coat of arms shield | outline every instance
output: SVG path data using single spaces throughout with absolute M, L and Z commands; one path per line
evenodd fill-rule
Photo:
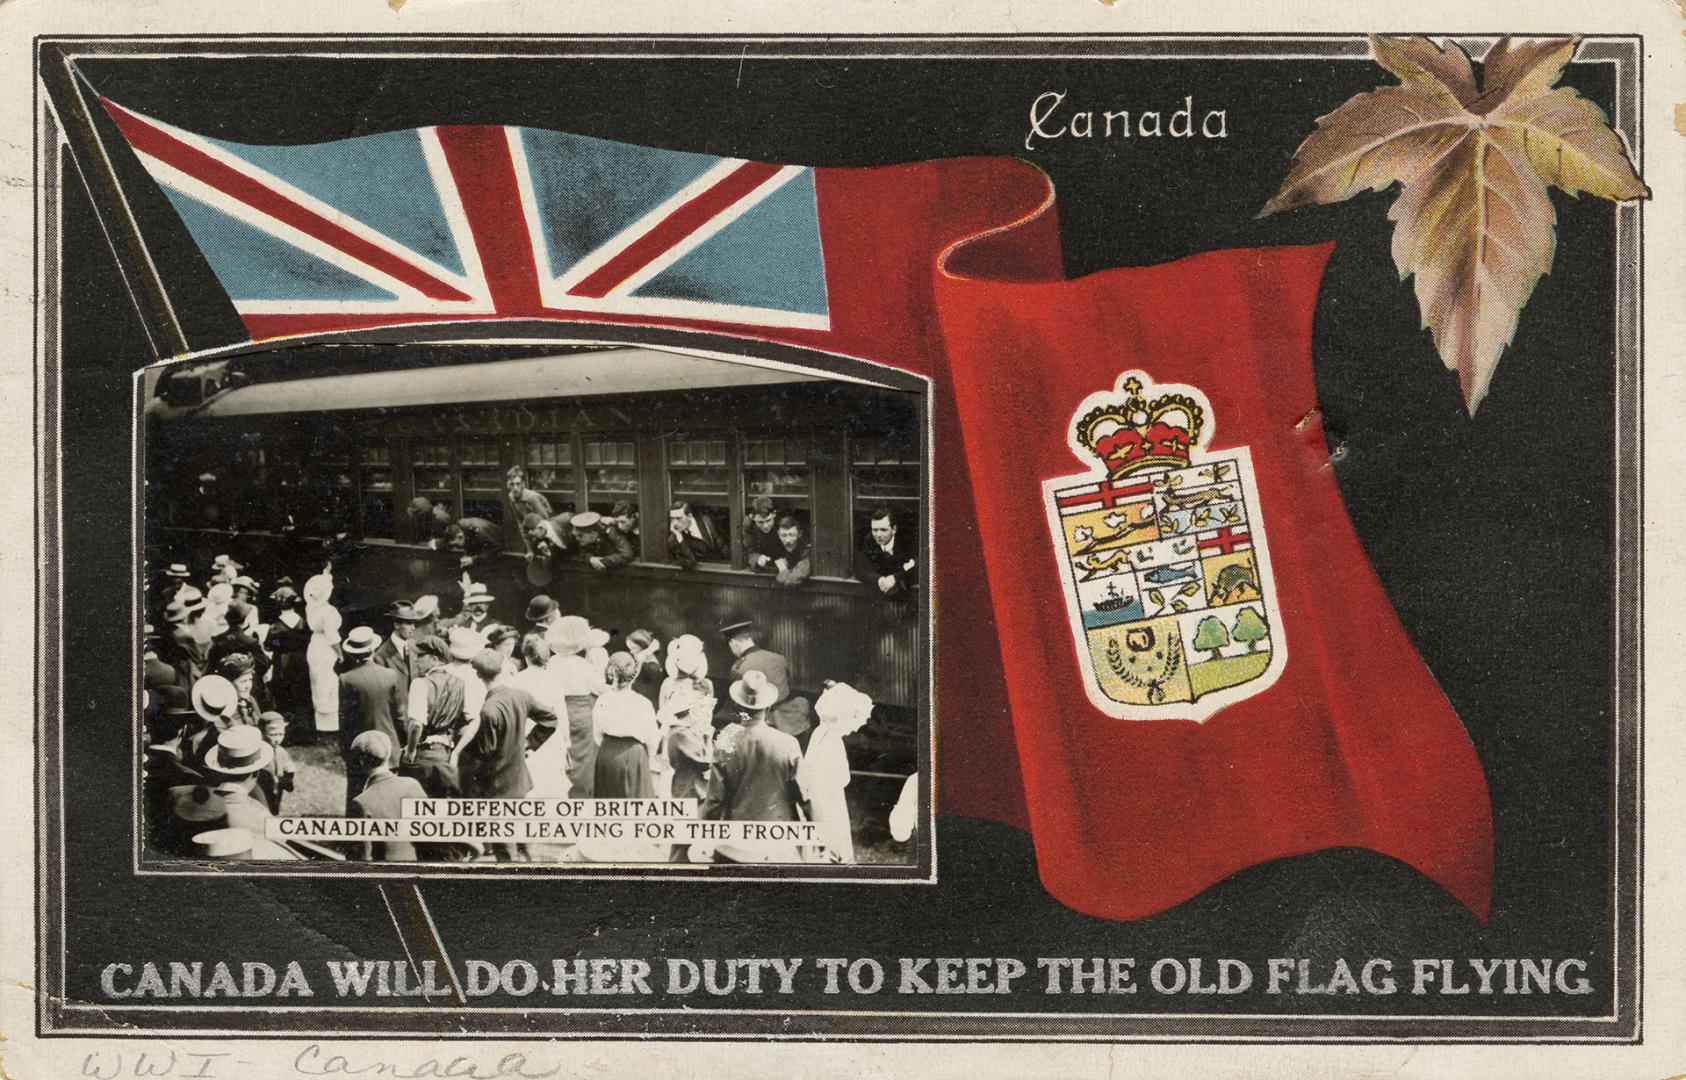
M 1156 383 L 1143 371 L 1126 371 L 1113 391 L 1092 394 L 1076 408 L 1067 439 L 1077 457 L 1098 462 L 1094 471 L 1045 481 L 1044 496 L 1080 671 L 1090 700 L 1106 714 L 1123 719 L 1203 719 L 1272 685 L 1286 663 L 1286 645 L 1249 449 L 1245 445 L 1208 453 L 1214 418 L 1205 394 L 1190 385 Z

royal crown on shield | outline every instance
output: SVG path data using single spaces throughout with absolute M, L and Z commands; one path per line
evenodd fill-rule
M 1191 447 L 1198 444 L 1205 421 L 1205 410 L 1189 396 L 1171 393 L 1148 400 L 1143 397 L 1141 380 L 1131 377 L 1121 387 L 1128 395 L 1122 403 L 1104 403 L 1078 419 L 1075 432 L 1077 442 L 1101 460 L 1112 480 L 1152 467 L 1182 468 L 1190 464 Z

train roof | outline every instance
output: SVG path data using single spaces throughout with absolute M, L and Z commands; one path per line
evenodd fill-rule
M 831 381 L 827 378 L 787 367 L 717 359 L 644 348 L 615 348 L 477 362 L 249 382 L 217 390 L 200 403 L 175 408 L 155 398 L 148 411 L 161 419 L 211 418 L 303 412 L 342 411 L 568 397 L 582 397 Z

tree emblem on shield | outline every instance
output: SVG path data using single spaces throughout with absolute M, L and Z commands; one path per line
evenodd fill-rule
M 1115 390 L 1092 394 L 1076 408 L 1067 441 L 1078 458 L 1093 463 L 1091 471 L 1044 482 L 1045 506 L 1062 577 L 1079 670 L 1091 701 L 1106 714 L 1122 719 L 1204 719 L 1271 686 L 1286 663 L 1286 646 L 1250 452 L 1243 446 L 1208 452 L 1215 419 L 1205 394 L 1190 385 L 1156 383 L 1142 370 L 1121 374 Z

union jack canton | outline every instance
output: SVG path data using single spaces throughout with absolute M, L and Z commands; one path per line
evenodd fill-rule
M 101 99 L 131 147 L 168 198 L 254 339 L 402 323 L 519 318 L 573 318 L 641 322 L 689 321 L 825 331 L 831 327 L 814 170 L 632 145 L 533 128 L 487 125 L 423 127 L 307 145 L 251 145 L 197 135 Z

